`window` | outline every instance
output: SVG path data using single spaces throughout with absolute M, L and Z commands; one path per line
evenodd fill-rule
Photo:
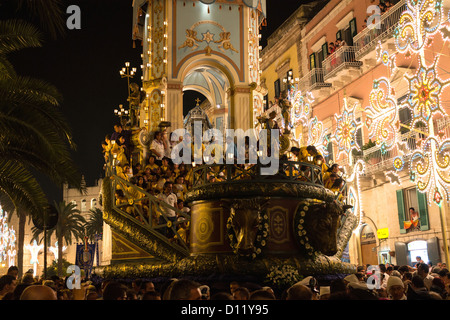
M 349 25 L 350 29 L 351 37 L 355 37 L 357 35 L 356 18 L 352 18 L 354 19 L 350 20 Z
M 86 207 L 86 200 L 84 199 L 82 200 L 81 201 L 81 211 L 83 212 L 87 210 Z
M 281 91 L 280 83 L 280 79 L 278 79 L 274 82 L 274 86 L 275 96 L 277 99 L 280 95 Z
M 91 209 L 93 209 L 97 207 L 97 199 L 93 198 L 92 200 L 91 198 Z
M 410 125 L 412 117 L 411 111 L 408 107 L 404 107 L 399 109 L 399 117 L 400 123 L 408 126 Z M 400 130 L 402 134 L 409 131 L 409 129 L 402 126 L 401 126 Z
M 420 192 L 414 187 L 412 188 L 397 190 L 397 202 L 399 223 L 400 229 L 400 233 L 405 233 L 409 230 L 419 229 L 423 231 L 429 229 L 428 209 L 427 204 L 426 194 Z M 414 211 L 418 213 L 418 221 L 417 225 L 411 224 L 411 222 L 416 219 L 410 212 L 409 208 L 414 208 Z
M 293 72 L 291 68 L 286 74 L 286 75 L 283 79 L 281 91 L 289 90 L 290 84 L 293 83 Z
M 328 50 L 328 42 L 325 42 L 322 46 L 322 51 L 323 59 L 322 61 L 327 58 L 329 53 Z
M 76 208 L 77 207 L 77 203 L 76 200 L 72 200 L 71 202 L 74 206 Z
M 361 127 L 359 128 L 358 129 L 356 135 L 356 142 L 361 149 L 363 145 L 363 140 L 362 129 Z M 361 122 L 361 118 L 357 118 L 357 122 Z
M 317 67 L 316 64 L 316 60 L 315 53 L 312 53 L 310 56 L 310 70 L 312 70 L 316 68 Z

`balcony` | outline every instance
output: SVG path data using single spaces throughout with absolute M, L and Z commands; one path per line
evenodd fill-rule
M 331 87 L 331 83 L 328 83 L 324 82 L 325 72 L 326 71 L 322 68 L 316 68 L 312 70 L 299 80 L 299 88 L 300 88 L 302 92 L 311 92 L 325 88 L 327 88 Z
M 334 81 L 347 83 L 351 81 L 353 77 L 359 76 L 359 70 L 362 65 L 362 61 L 357 61 L 355 55 L 357 47 L 353 46 L 342 46 L 337 50 L 326 58 L 322 64 L 325 70 L 324 80 L 332 82 Z M 338 86 L 340 84 L 335 84 Z
M 406 0 L 401 0 L 388 11 L 381 15 L 380 22 L 380 27 L 371 29 L 367 27 L 353 38 L 354 45 L 358 48 L 355 54 L 355 60 L 361 60 L 363 57 L 368 58 L 375 58 L 375 48 L 379 42 L 393 41 L 393 32 L 399 21 L 401 16 L 406 9 Z M 372 54 L 374 57 L 367 57 L 368 54 Z
M 393 164 L 393 159 L 396 157 L 401 155 L 397 146 L 390 150 L 383 152 L 381 146 L 376 146 L 369 149 L 363 151 L 363 158 L 366 163 L 366 174 L 374 174 L 379 173 L 384 175 L 384 171 L 389 171 L 394 169 Z M 402 142 L 405 143 L 407 148 L 402 149 L 404 152 L 403 157 L 405 161 L 409 161 L 410 153 L 409 155 L 409 150 L 415 150 L 417 146 L 417 143 L 421 138 L 419 133 L 414 131 L 409 131 L 409 132 L 402 134 L 401 137 Z

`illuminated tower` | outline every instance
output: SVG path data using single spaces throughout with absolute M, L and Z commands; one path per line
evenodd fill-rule
M 154 132 L 164 122 L 170 122 L 169 132 L 183 127 L 183 91 L 192 90 L 200 92 L 208 99 L 210 104 L 227 110 L 227 122 L 225 127 L 246 130 L 254 127 L 257 112 L 263 105 L 263 93 L 258 91 L 260 78 L 259 55 L 261 48 L 259 44 L 259 28 L 265 17 L 266 0 L 135 0 L 133 4 L 134 14 L 133 39 L 142 43 L 143 52 L 142 56 L 143 88 L 147 96 L 140 109 L 140 126 Z

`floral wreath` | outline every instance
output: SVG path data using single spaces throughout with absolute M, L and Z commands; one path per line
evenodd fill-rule
M 309 242 L 308 234 L 304 227 L 306 213 L 309 209 L 309 203 L 304 203 L 299 206 L 294 216 L 294 237 L 301 246 L 302 250 L 310 257 L 313 258 L 317 253 Z
M 269 271 L 265 278 L 266 283 L 272 286 L 275 286 L 280 289 L 284 288 L 289 287 L 303 279 L 303 277 L 299 274 L 298 269 L 290 265 L 278 265 L 276 266 L 272 266 Z
M 269 233 L 269 222 L 267 213 L 258 213 L 258 218 L 259 222 L 258 226 L 258 230 L 256 234 L 256 240 L 255 240 L 252 253 L 246 254 L 239 253 L 237 249 L 237 239 L 234 230 L 232 226 L 232 217 L 230 216 L 227 220 L 227 225 L 226 223 L 227 231 L 227 237 L 230 243 L 231 248 L 233 249 L 233 253 L 238 254 L 242 256 L 254 259 L 262 253 L 262 249 L 267 245 L 267 240 Z

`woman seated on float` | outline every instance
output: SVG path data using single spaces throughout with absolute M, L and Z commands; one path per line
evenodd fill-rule
M 340 170 L 339 169 L 339 165 L 335 163 L 336 164 L 331 165 L 325 173 L 323 173 L 323 181 L 325 186 L 326 181 L 329 179 L 331 174 L 334 173 L 337 175 L 339 175 Z
M 326 173 L 328 171 L 328 167 L 324 158 L 321 154 L 319 154 L 314 157 L 314 164 L 322 168 L 322 175 Z
M 329 189 L 336 195 L 338 200 L 341 201 L 343 200 L 344 196 L 342 192 L 342 189 L 344 181 L 342 178 L 338 177 L 334 180 L 334 182 Z

